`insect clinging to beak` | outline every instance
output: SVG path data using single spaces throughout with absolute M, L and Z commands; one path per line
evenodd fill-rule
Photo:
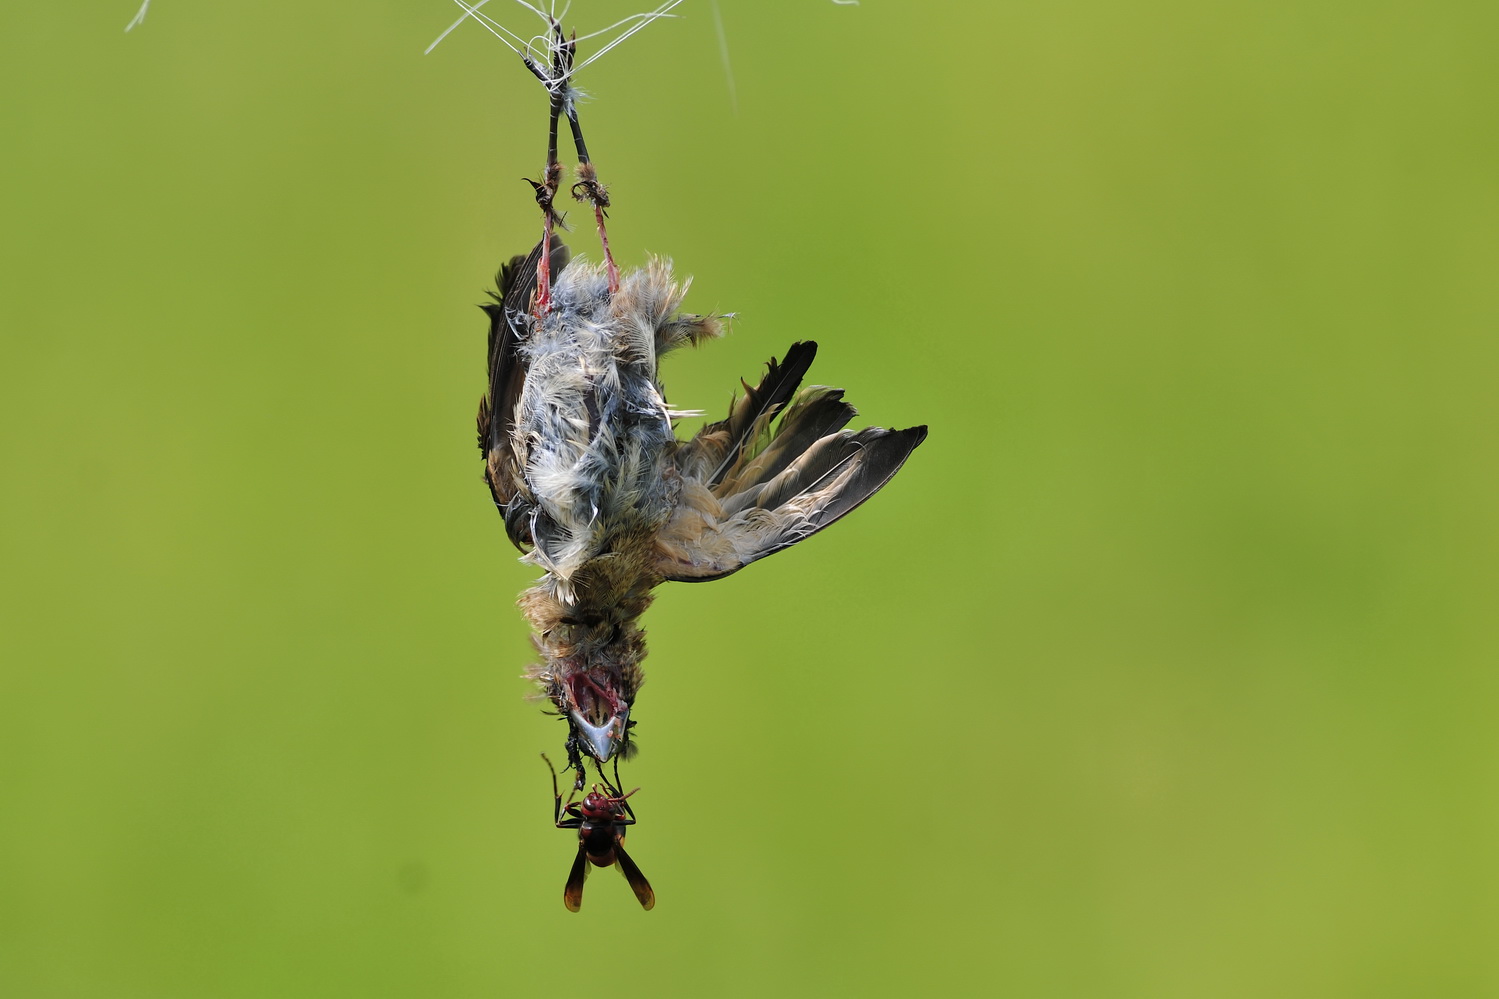
M 543 758 L 551 770 L 554 794 L 554 823 L 558 828 L 578 830 L 579 848 L 564 889 L 564 905 L 572 912 L 580 911 L 585 880 L 592 866 L 605 867 L 617 865 L 645 910 L 654 908 L 655 896 L 649 882 L 624 849 L 625 827 L 637 823 L 627 799 L 638 792 L 637 788 L 625 794 L 607 783 L 595 785 L 580 804 L 570 798 L 564 806 L 558 785 L 556 771 L 544 753 Z

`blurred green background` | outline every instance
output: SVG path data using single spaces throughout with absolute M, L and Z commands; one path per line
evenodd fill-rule
M 1492 4 L 1351 2 L 974 4 L 721 0 L 732 88 L 708 0 L 693 0 L 586 71 L 583 124 L 615 203 L 611 235 L 624 263 L 668 253 L 695 281 L 688 308 L 739 313 L 733 335 L 665 365 L 674 402 L 721 412 L 734 385 L 799 337 L 821 341 L 816 380 L 844 386 L 869 423 L 931 425 L 931 438 L 884 494 L 831 532 L 718 584 L 664 587 L 651 615 L 631 848 L 661 899 L 646 915 L 614 872 L 596 872 L 577 917 L 559 899 L 576 841 L 552 827 L 543 749 L 558 752 L 562 727 L 522 700 L 530 648 L 513 598 L 527 582 L 481 480 L 472 427 L 483 362 L 482 291 L 539 230 L 529 188 L 544 153 L 544 98 L 518 61 L 472 24 L 421 56 L 455 11 L 439 2 L 155 4 L 142 29 L 123 35 L 136 0 L 8 4 L 0 15 L 3 127 L 0 412 L 0 994 L 18 997 L 133 997 L 918 994 L 1175 998 L 1499 995 L 1495 398 L 1499 296 L 1499 9 Z M 578 0 L 568 19 L 586 32 L 638 8 Z

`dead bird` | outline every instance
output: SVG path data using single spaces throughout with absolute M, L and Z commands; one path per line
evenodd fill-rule
M 659 359 L 671 349 L 722 335 L 722 317 L 679 313 L 685 290 L 662 259 L 621 275 L 613 260 L 604 225 L 609 198 L 588 155 L 578 121 L 574 61 L 576 42 L 547 14 L 547 59 L 522 51 L 526 65 L 546 87 L 550 100 L 549 145 L 543 179 L 531 182 L 543 217 L 543 237 L 529 255 L 517 256 L 501 269 L 489 314 L 488 389 L 478 408 L 478 438 L 487 482 L 510 539 L 544 574 L 519 600 L 541 658 L 528 672 L 570 725 L 566 753 L 582 787 L 584 753 L 601 763 L 633 752 L 631 712 L 644 676 L 645 634 L 639 622 L 660 582 L 715 580 L 802 540 L 844 516 L 884 486 L 925 438 L 928 428 L 844 430 L 857 413 L 837 388 L 801 385 L 817 351 L 812 341 L 797 342 L 733 403 L 728 416 L 680 442 L 659 377 Z M 552 205 L 561 183 L 557 128 L 567 118 L 579 159 L 573 197 L 593 208 L 603 252 L 602 264 L 573 263 L 556 233 L 563 221 Z

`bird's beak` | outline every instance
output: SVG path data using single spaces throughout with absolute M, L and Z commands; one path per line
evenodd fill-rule
M 606 762 L 622 747 L 627 730 L 630 707 L 626 704 L 616 713 L 611 714 L 598 725 L 592 724 L 582 712 L 576 709 L 570 711 L 570 718 L 578 735 L 588 750 L 600 763 Z

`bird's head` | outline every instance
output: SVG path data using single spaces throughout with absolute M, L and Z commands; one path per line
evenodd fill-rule
M 607 762 L 618 753 L 628 758 L 632 749 L 629 741 L 631 705 L 620 696 L 607 676 L 595 675 L 589 670 L 570 675 L 565 686 L 566 697 L 568 701 L 566 713 L 573 735 L 579 747 L 600 762 Z

